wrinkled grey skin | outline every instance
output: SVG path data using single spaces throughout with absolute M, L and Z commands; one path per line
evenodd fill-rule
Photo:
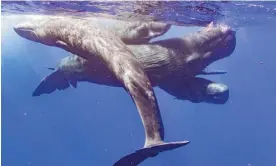
M 176 52 L 181 49 L 175 47 L 171 48 L 168 44 L 169 42 L 173 46 L 175 45 L 183 48 L 184 43 L 181 47 L 179 43 L 180 39 L 170 39 L 149 43 L 138 45 L 128 45 L 138 60 L 143 66 L 150 79 L 153 86 L 158 86 L 178 99 L 187 100 L 197 103 L 200 102 L 205 102 L 219 104 L 224 104 L 229 99 L 229 92 L 227 86 L 222 84 L 217 83 L 201 78 L 195 78 L 194 76 L 201 73 L 204 66 L 196 70 L 185 70 L 185 65 L 193 69 L 195 68 L 197 64 L 188 64 L 184 59 L 190 56 L 189 54 L 181 53 Z M 61 61 L 56 70 L 50 75 L 44 78 L 33 93 L 33 96 L 38 96 L 45 93 L 51 93 L 57 89 L 63 90 L 71 86 L 76 87 L 78 81 L 85 81 L 102 85 L 115 86 L 122 86 L 107 69 L 97 65 L 80 57 L 75 55 L 71 55 L 61 60 Z M 144 32 L 142 35 L 140 30 L 143 25 L 144 31 L 142 32 L 151 31 L 151 34 L 156 34 L 161 35 L 167 32 L 169 26 L 159 23 L 143 23 L 138 25 L 139 30 L 135 29 L 135 24 L 131 26 L 131 33 L 136 35 L 134 37 L 130 35 L 129 40 L 130 42 L 125 41 L 126 44 L 135 43 L 137 38 L 140 43 L 140 37 L 146 36 Z M 215 45 L 219 49 L 224 49 L 223 53 L 213 56 L 220 56 L 210 61 L 211 64 L 214 61 L 228 56 L 232 53 L 235 46 L 235 37 L 234 33 L 231 33 L 229 39 L 222 41 Z M 215 32 L 218 36 L 223 38 L 224 36 L 220 35 L 221 27 L 214 27 L 211 23 L 209 26 L 201 31 L 187 37 L 183 39 L 189 41 L 191 40 L 186 38 L 194 38 L 194 36 L 202 35 L 203 36 L 210 32 Z M 120 32 L 128 32 L 130 28 L 122 28 Z M 154 27 L 155 24 L 157 24 L 158 30 L 149 28 Z M 149 40 L 157 36 L 148 36 L 147 34 Z M 226 43 L 227 47 L 219 48 Z M 202 58 L 202 62 L 207 59 Z M 210 64 L 207 61 L 206 65 Z M 159 28 L 161 24 L 163 27 Z M 212 30 L 206 31 L 211 28 Z
M 86 21 L 67 17 L 61 18 L 56 17 L 37 21 L 28 22 L 15 26 L 14 29 L 21 37 L 50 46 L 60 47 L 65 50 L 83 58 L 94 64 L 96 69 L 98 66 L 101 70 L 94 70 L 99 76 L 103 75 L 102 71 L 108 71 L 131 96 L 137 107 L 144 126 L 146 139 L 144 148 L 122 158 L 114 165 L 121 165 L 126 162 L 129 163 L 131 161 L 138 164 L 148 157 L 156 156 L 160 152 L 177 148 L 186 145 L 190 141 L 171 142 L 167 143 L 163 142 L 164 138 L 164 130 L 161 116 L 151 82 L 147 75 L 142 64 L 137 59 L 133 53 L 122 41 L 117 35 L 98 25 L 94 24 L 90 24 Z M 152 64 L 162 64 L 152 67 L 160 69 L 163 76 L 160 78 L 160 73 L 155 73 L 155 71 L 151 71 L 156 77 L 158 81 L 171 76 L 173 71 L 177 77 L 182 78 L 184 72 L 186 78 L 196 74 L 202 70 L 213 61 L 223 58 L 224 49 L 230 46 L 226 42 L 233 32 L 229 29 L 221 29 L 220 36 L 216 32 L 205 30 L 209 32 L 202 36 L 199 34 L 194 37 L 189 37 L 182 39 L 172 39 L 169 43 L 162 41 L 158 41 L 158 50 L 162 50 L 162 45 L 165 44 L 169 52 L 160 55 L 160 59 L 154 59 Z M 174 55 L 185 55 L 183 56 L 176 56 L 162 57 L 171 53 Z M 164 69 L 168 73 L 162 73 Z M 178 70 L 183 70 L 178 74 Z M 207 44 L 213 41 L 213 44 Z M 158 55 L 164 51 L 158 52 Z M 136 55 L 138 56 L 139 52 Z

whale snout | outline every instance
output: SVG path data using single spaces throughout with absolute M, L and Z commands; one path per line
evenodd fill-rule
M 225 84 L 215 83 L 212 83 L 208 84 L 208 85 L 206 89 L 206 101 L 210 103 L 219 104 L 224 104 L 228 101 L 229 97 L 229 89 Z
M 231 29 L 229 29 L 225 32 L 224 37 L 224 43 L 228 45 L 230 44 L 234 44 L 236 39 L 236 31 Z
M 26 39 L 33 41 L 38 41 L 38 37 L 35 32 L 35 27 L 32 23 L 28 22 L 26 22 L 24 23 L 18 24 L 13 27 L 14 31 L 20 36 Z
M 222 54 L 223 56 L 224 54 L 224 57 L 230 56 L 234 51 L 236 46 L 236 31 L 231 29 L 229 29 L 225 34 L 223 39 L 221 48 L 219 50 Z
M 34 30 L 34 25 L 30 22 L 23 22 L 25 23 L 16 24 L 13 28 L 15 31 L 20 33 L 22 31 L 27 31 L 28 30 L 29 31 Z
M 207 94 L 210 95 L 216 95 L 224 93 L 230 90 L 228 88 L 225 84 L 214 83 L 210 83 L 207 87 Z
M 203 34 L 205 34 L 209 37 L 207 41 L 206 39 L 203 49 L 204 48 L 206 52 L 210 52 L 211 54 L 209 57 L 209 59 L 211 63 L 218 60 L 225 58 L 229 56 L 234 52 L 236 45 L 236 31 L 229 27 L 230 26 L 222 25 L 218 25 L 215 27 L 211 27 L 213 28 L 207 27 L 209 28 L 205 31 L 203 31 Z

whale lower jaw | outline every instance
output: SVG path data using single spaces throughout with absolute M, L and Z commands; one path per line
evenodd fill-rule
M 156 144 L 148 146 L 144 148 L 138 150 L 123 157 L 114 164 L 113 166 L 136 166 L 138 165 L 145 160 L 150 157 L 154 157 L 158 155 L 161 152 L 172 150 L 186 145 L 190 143 L 189 141 L 180 141 L 176 142 L 163 142 Z

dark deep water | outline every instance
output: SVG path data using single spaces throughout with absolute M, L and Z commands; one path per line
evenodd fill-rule
M 42 78 L 51 73 L 46 67 L 55 67 L 59 60 L 69 55 L 63 50 L 32 42 L 22 38 L 15 33 L 12 28 L 15 24 L 27 19 L 27 14 L 72 14 L 84 17 L 94 16 L 122 20 L 153 20 L 167 22 L 174 25 L 169 32 L 157 39 L 177 37 L 196 31 L 212 21 L 216 23 L 225 23 L 237 30 L 237 42 L 236 49 L 230 57 L 214 63 L 209 68 L 226 70 L 228 74 L 220 75 L 203 76 L 208 79 L 226 84 L 230 90 L 230 97 L 227 103 L 222 105 L 203 103 L 193 103 L 177 99 L 156 87 L 155 91 L 164 122 L 166 135 L 164 140 L 187 140 L 191 141 L 190 145 L 171 151 L 162 153 L 155 157 L 148 159 L 140 165 L 147 166 L 198 166 L 202 165 L 221 166 L 276 166 L 276 120 L 276 89 L 275 66 L 276 58 L 276 2 L 245 2 L 241 1 L 225 2 L 157 2 L 153 3 L 131 2 L 72 2 L 2 1 L 1 34 L 1 62 L 2 104 L 1 108 L 2 122 L 2 166 L 9 166 L 42 166 L 111 165 L 124 155 L 142 147 L 144 140 L 144 131 L 136 108 L 131 99 L 123 89 L 98 85 L 89 83 L 80 83 L 77 89 L 72 88 L 33 98 L 31 94 Z

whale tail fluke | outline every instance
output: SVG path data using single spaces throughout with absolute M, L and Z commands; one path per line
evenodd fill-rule
M 136 166 L 138 165 L 145 160 L 150 157 L 154 157 L 158 155 L 158 153 L 175 149 L 186 145 L 190 143 L 189 141 L 179 141 L 177 142 L 164 142 L 147 147 L 140 149 L 134 152 L 123 157 L 114 164 L 113 166 Z
M 43 78 L 37 87 L 33 92 L 32 95 L 33 97 L 42 95 L 43 94 L 49 94 L 53 92 L 58 89 L 58 90 L 62 90 L 66 89 L 70 87 L 70 85 L 68 81 L 62 72 L 55 70 L 54 72 L 47 76 Z M 49 70 L 51 70 L 50 68 Z

